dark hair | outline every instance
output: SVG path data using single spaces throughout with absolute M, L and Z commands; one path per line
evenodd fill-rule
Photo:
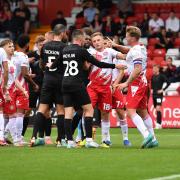
M 53 30 L 54 34 L 54 35 L 58 36 L 62 33 L 66 31 L 66 27 L 62 24 L 57 24 L 54 28 Z
M 76 31 L 75 29 L 72 33 L 72 39 L 79 38 L 77 37 L 84 36 L 84 34 L 82 30 L 78 29 Z
M 30 39 L 28 35 L 23 34 L 19 36 L 17 41 L 17 45 L 21 48 L 24 48 L 30 41 Z

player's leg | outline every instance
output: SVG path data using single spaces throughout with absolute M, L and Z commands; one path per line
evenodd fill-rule
M 127 121 L 125 117 L 125 113 L 124 109 L 116 109 L 116 110 L 120 124 L 122 134 L 123 138 L 123 142 L 124 146 L 131 146 L 131 144 L 128 138 L 128 126 Z
M 51 108 L 50 107 L 48 112 L 46 112 L 45 117 L 46 117 L 45 126 L 45 133 L 44 131 L 45 135 L 45 143 L 48 145 L 54 144 L 53 143 L 51 139 L 51 134 L 52 122 L 51 118 L 50 111 Z
M 153 97 L 154 106 L 156 110 L 157 119 L 156 124 L 156 129 L 161 129 L 162 128 L 161 123 L 162 125 L 162 111 L 161 113 L 162 109 L 162 96 L 157 96 L 159 97 Z
M 104 147 L 108 147 L 112 144 L 110 138 L 110 112 L 112 109 L 112 94 L 111 87 L 109 86 L 107 87 L 99 87 L 98 90 L 99 101 L 98 102 L 98 106 L 101 112 L 101 123 L 102 139 L 102 146 Z
M 155 135 L 153 127 L 153 123 L 151 118 L 149 114 L 147 109 L 138 109 L 137 111 L 138 113 L 144 121 L 144 123 L 147 128 L 150 134 L 151 133 L 153 135 L 153 139 L 152 142 L 148 143 L 146 146 L 147 148 L 151 148 L 156 147 L 158 146 L 158 142 Z
M 57 135 L 58 133 L 57 140 L 57 147 L 63 146 L 64 147 L 68 146 L 67 145 L 65 138 L 65 115 L 64 117 L 65 111 L 64 106 L 61 104 L 57 104 L 56 107 L 57 114 L 58 116 L 56 124 L 57 124 Z M 72 122 L 71 123 L 72 125 Z
M 5 123 L 3 112 L 3 106 L 4 102 L 3 104 L 4 100 L 3 95 L 2 96 L 1 90 L 0 88 L 0 145 L 5 145 L 4 139 L 4 135 Z

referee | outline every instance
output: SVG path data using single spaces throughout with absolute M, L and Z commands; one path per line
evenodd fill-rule
M 151 85 L 153 97 L 153 103 L 156 110 L 157 117 L 156 128 L 156 129 L 160 129 L 161 128 L 162 116 L 161 109 L 163 96 L 163 92 L 167 89 L 170 84 L 170 83 L 166 77 L 165 75 L 164 77 L 164 75 L 160 73 L 160 69 L 159 65 L 154 65 L 153 68 L 153 74 L 151 82 Z M 166 83 L 166 85 L 163 89 L 163 84 Z

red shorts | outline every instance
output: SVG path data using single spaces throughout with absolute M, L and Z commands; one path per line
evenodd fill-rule
M 113 92 L 112 97 L 112 109 L 123 109 L 125 105 L 123 95 L 120 89 L 116 88 L 117 89 Z
M 147 109 L 148 95 L 148 88 L 147 84 L 143 82 L 140 78 L 138 78 L 135 80 L 128 86 L 127 101 L 126 107 L 129 109 Z
M 0 107 L 1 109 L 4 105 L 4 99 L 2 89 L 0 87 Z
M 112 108 L 112 91 L 110 86 L 95 86 L 91 84 L 87 87 L 87 90 L 91 100 L 91 102 L 94 108 L 98 103 L 98 108 L 103 111 L 108 112 L 110 112 Z
M 9 91 L 9 94 L 11 98 L 11 101 L 9 102 L 4 102 L 4 109 L 3 110 L 4 114 L 12 114 L 16 113 L 16 95 L 14 89 L 15 88 L 11 88 Z
M 16 91 L 16 108 L 19 109 L 29 110 L 29 98 L 26 98 L 22 92 L 18 89 Z

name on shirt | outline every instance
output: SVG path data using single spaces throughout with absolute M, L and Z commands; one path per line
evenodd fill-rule
M 64 53 L 63 58 L 75 58 L 75 54 L 65 54 Z
M 57 51 L 49 50 L 45 50 L 45 54 L 48 54 L 59 55 L 59 52 Z

